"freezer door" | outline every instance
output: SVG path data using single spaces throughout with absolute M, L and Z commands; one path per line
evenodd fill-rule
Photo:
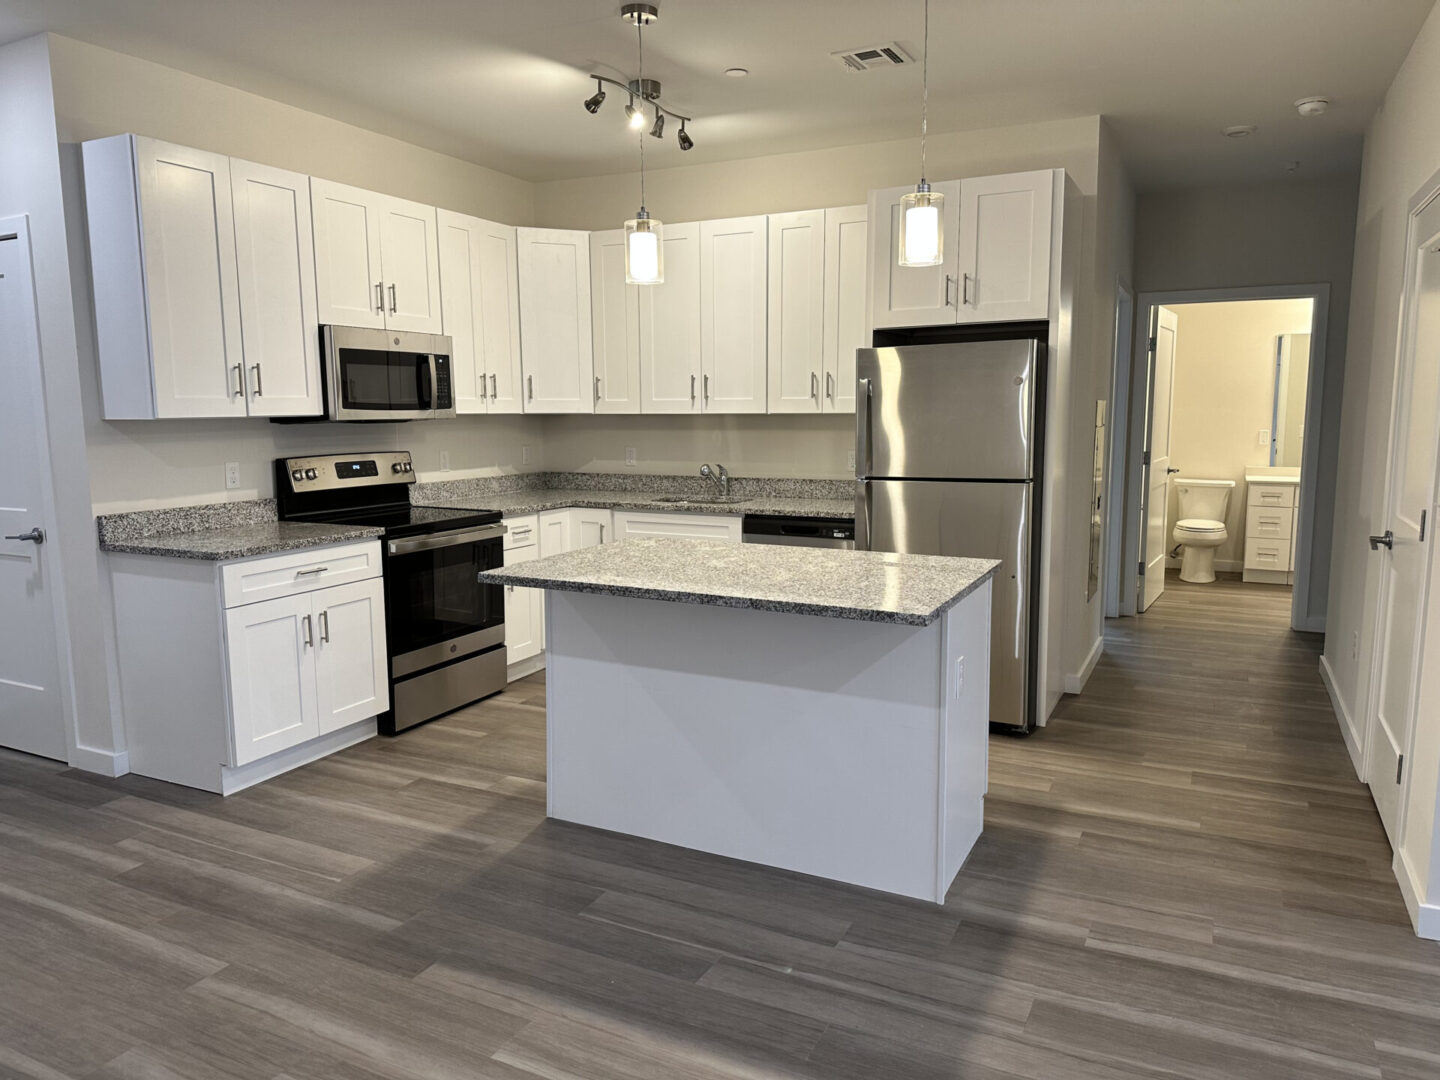
M 1033 478 L 1032 464 L 1036 438 L 1034 405 L 1038 346 L 1035 340 L 1024 339 L 857 350 L 857 475 L 873 477 L 938 478 L 1023 480 Z
M 994 558 L 1001 561 L 992 583 L 992 608 L 990 710 L 991 722 L 1020 728 L 1032 724 L 1031 681 L 1029 676 L 1032 594 L 1031 569 L 1032 483 L 995 483 L 874 480 L 859 484 L 857 512 L 857 546 L 881 551 Z

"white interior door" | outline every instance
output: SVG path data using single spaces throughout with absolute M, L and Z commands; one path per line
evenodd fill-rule
M 1140 586 L 1139 611 L 1145 611 L 1164 591 L 1167 542 L 1168 485 L 1171 456 L 1173 373 L 1178 320 L 1173 311 L 1163 307 L 1154 309 L 1151 337 L 1154 343 L 1150 351 L 1149 406 L 1148 411 L 1142 544 L 1142 576 Z
M 0 509 L 0 536 L 13 537 L 39 531 L 37 540 L 0 539 L 0 704 L 0 745 L 59 760 L 67 759 L 51 579 L 44 534 L 50 523 L 41 491 L 49 470 L 39 418 L 43 415 L 38 338 L 28 238 L 23 219 L 0 219 L 0 388 Z
M 1400 803 L 1404 773 L 1399 762 L 1409 743 L 1420 662 L 1421 629 L 1429 581 L 1425 545 L 1435 525 L 1436 432 L 1440 422 L 1440 250 L 1440 199 L 1435 200 L 1416 218 L 1404 340 L 1396 384 L 1391 453 L 1384 524 L 1391 545 L 1371 544 L 1383 561 L 1376 652 L 1377 677 L 1373 684 L 1366 777 L 1392 845 L 1398 845 Z

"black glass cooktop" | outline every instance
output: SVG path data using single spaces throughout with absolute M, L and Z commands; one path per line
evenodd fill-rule
M 480 511 L 468 509 L 399 504 L 387 506 L 329 510 L 317 515 L 307 515 L 308 520 L 322 520 L 327 522 L 382 527 L 385 531 L 385 535 L 391 537 L 446 531 L 488 524 L 501 520 L 501 513 L 494 511 Z

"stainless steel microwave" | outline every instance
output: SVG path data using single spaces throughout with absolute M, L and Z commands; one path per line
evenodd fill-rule
M 448 336 L 333 325 L 322 326 L 325 367 L 326 412 L 329 419 L 340 421 L 395 421 L 454 417 L 456 413 L 451 374 L 452 341 Z

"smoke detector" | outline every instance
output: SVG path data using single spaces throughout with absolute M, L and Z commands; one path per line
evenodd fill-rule
M 1241 124 L 1239 125 L 1234 125 L 1223 128 L 1221 133 L 1227 138 L 1236 139 L 1245 138 L 1251 136 L 1258 130 L 1257 125 L 1253 124 Z
M 1305 117 L 1319 116 L 1327 111 L 1331 103 L 1328 98 L 1321 96 L 1310 96 L 1297 100 L 1294 104 L 1300 116 Z
M 913 62 L 913 58 L 896 41 L 855 50 L 836 52 L 829 54 L 849 70 L 857 72 L 889 67 L 905 65 Z

